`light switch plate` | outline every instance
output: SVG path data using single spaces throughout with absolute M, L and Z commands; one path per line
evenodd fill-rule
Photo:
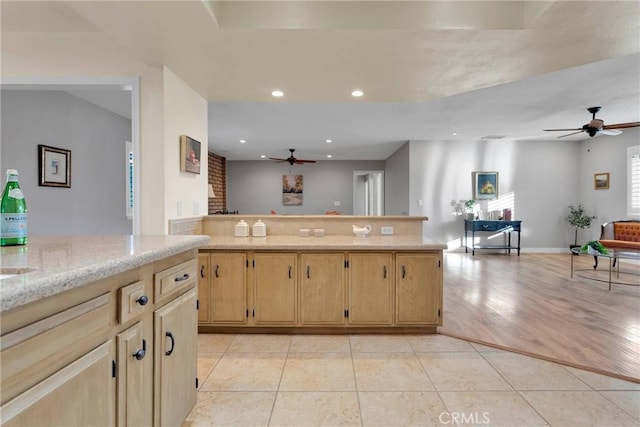
M 341 206 L 341 202 L 339 201 L 334 201 L 334 206 Z
M 393 226 L 381 226 L 381 234 L 384 235 L 392 235 L 394 231 L 393 230 Z

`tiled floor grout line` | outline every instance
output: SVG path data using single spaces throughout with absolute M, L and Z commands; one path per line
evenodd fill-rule
M 362 412 L 362 408 L 360 400 L 360 396 L 357 378 L 354 359 L 354 354 L 352 346 L 351 335 L 348 335 L 347 337 L 349 344 L 349 350 L 351 359 L 351 363 L 354 385 L 356 400 L 358 407 L 358 411 L 360 422 L 361 427 L 365 426 L 364 425 L 364 421 Z

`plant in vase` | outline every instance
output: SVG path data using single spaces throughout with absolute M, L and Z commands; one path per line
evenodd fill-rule
M 585 209 L 581 203 L 576 204 L 578 205 L 569 205 L 569 213 L 566 218 L 567 222 L 575 229 L 574 240 L 574 244 L 569 246 L 571 248 L 578 247 L 577 241 L 578 231 L 580 229 L 585 229 L 591 227 L 592 221 L 598 217 L 594 215 L 589 215 L 585 213 Z
M 464 199 L 457 200 L 453 199 L 450 203 L 453 208 L 454 206 L 454 211 L 453 215 L 459 216 L 461 215 L 465 215 L 465 219 L 474 219 L 475 215 L 474 211 L 474 207 L 476 203 L 476 201 L 472 199 L 468 200 Z
M 582 246 L 581 251 L 582 253 L 586 253 L 594 255 L 602 254 L 604 255 L 608 254 L 608 251 L 599 241 L 595 240 L 593 241 L 587 242 L 586 244 Z

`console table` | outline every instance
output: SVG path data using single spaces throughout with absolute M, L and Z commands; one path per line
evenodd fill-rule
M 521 221 L 481 220 L 465 220 L 465 253 L 467 253 L 469 248 L 467 241 L 468 232 L 470 231 L 472 235 L 472 244 L 470 248 L 472 249 L 472 255 L 475 255 L 475 249 L 506 249 L 510 254 L 512 249 L 517 250 L 518 257 L 520 254 L 520 243 Z M 476 245 L 475 238 L 475 232 L 482 232 L 507 233 L 507 244 L 485 245 Z M 513 231 L 517 232 L 517 246 L 511 246 L 511 232 Z

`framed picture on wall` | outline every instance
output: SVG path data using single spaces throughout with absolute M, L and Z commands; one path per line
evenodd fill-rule
M 201 144 L 200 142 L 185 135 L 181 135 L 180 140 L 180 171 L 198 174 L 200 174 Z
M 490 200 L 498 198 L 498 191 L 499 187 L 498 172 L 485 172 L 478 171 L 472 172 L 473 190 L 473 199 L 478 200 Z
M 69 150 L 43 145 L 38 145 L 39 182 L 38 186 L 62 187 L 67 188 L 71 188 L 71 151 Z
M 594 189 L 598 190 L 599 189 L 609 189 L 609 178 L 610 174 L 608 173 L 597 173 L 595 174 L 594 175 Z
M 283 175 L 282 186 L 282 198 L 284 206 L 293 206 L 302 205 L 303 199 L 303 175 Z

